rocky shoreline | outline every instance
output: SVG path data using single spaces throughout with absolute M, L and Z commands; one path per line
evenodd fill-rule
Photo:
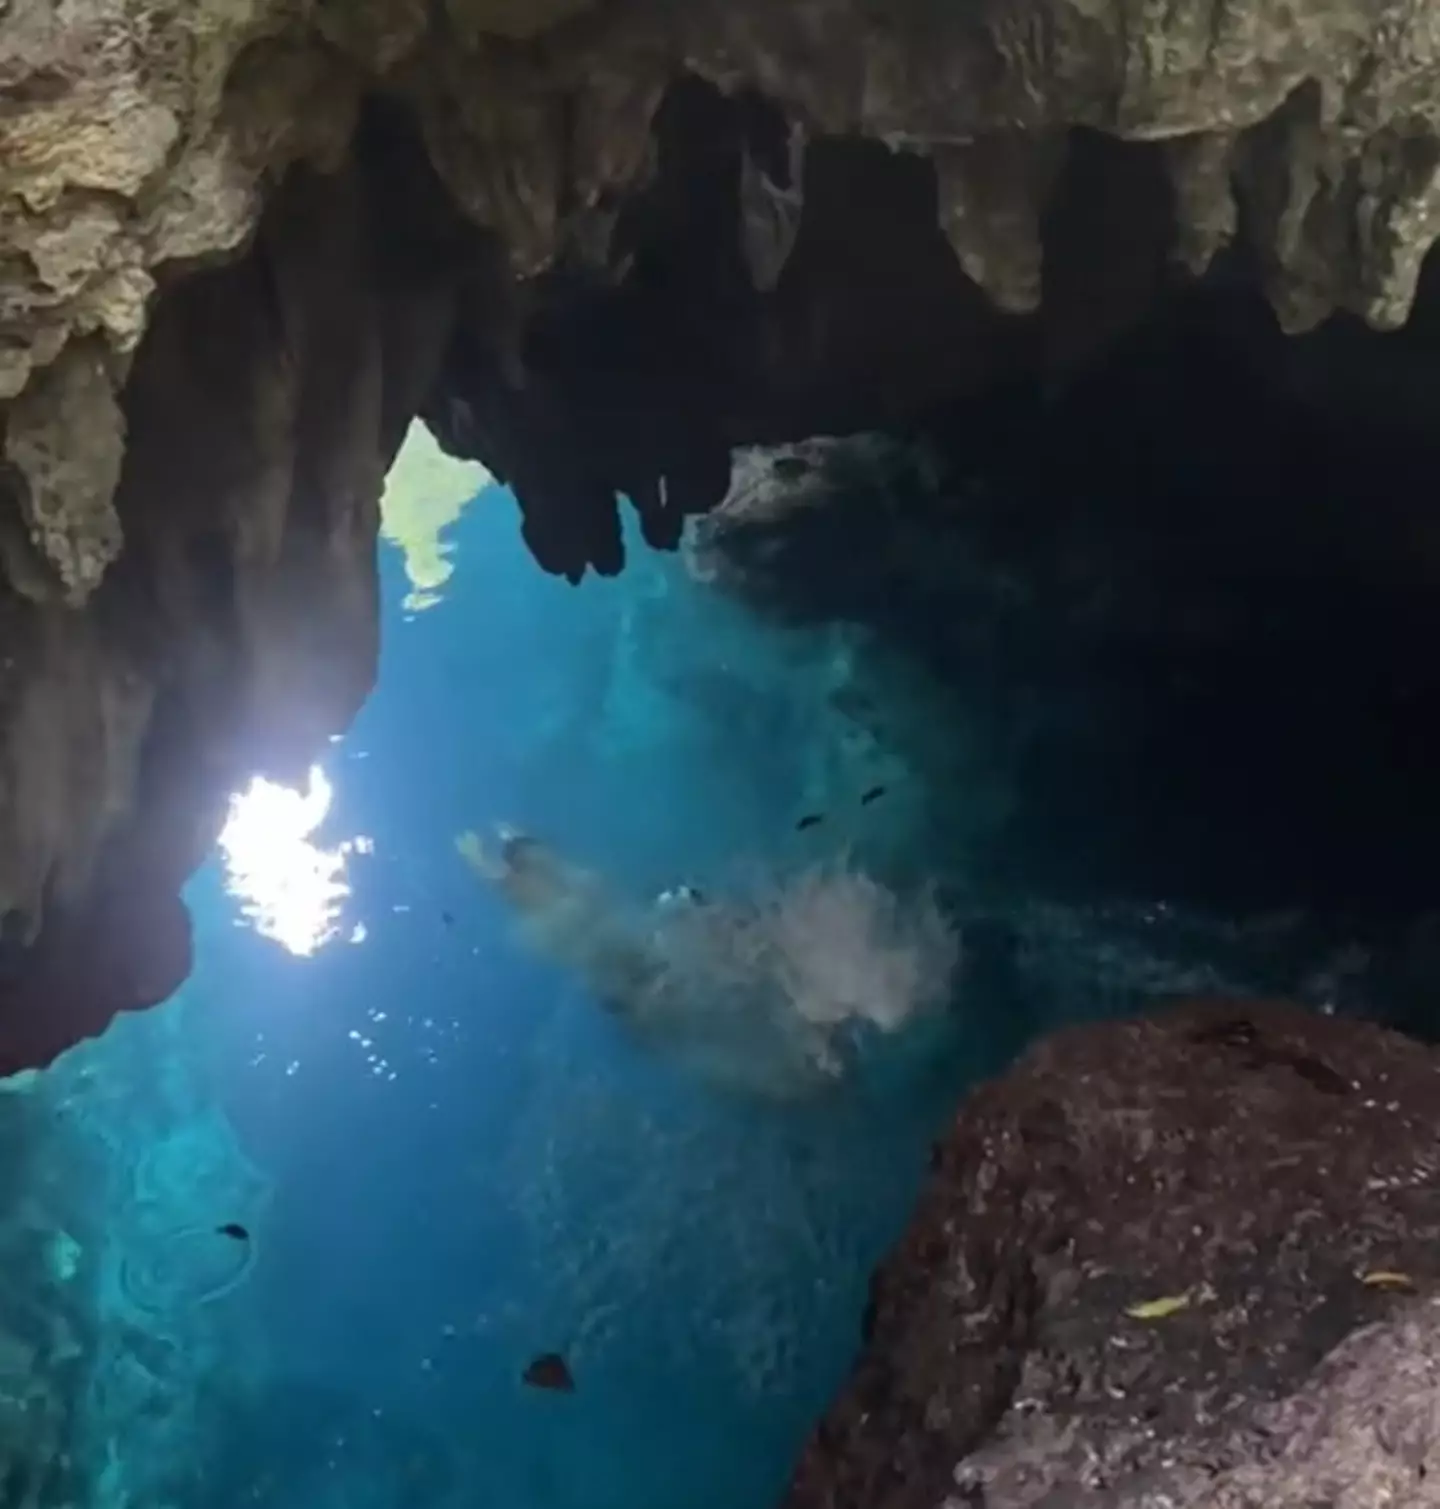
M 1316 1015 L 1286 1003 L 1225 999 L 1178 1002 L 1150 1018 L 1072 1028 L 1046 1039 L 965 1103 L 936 1151 L 932 1181 L 905 1237 L 875 1275 L 862 1355 L 850 1382 L 811 1439 L 784 1509 L 1303 1509 L 1440 1504 L 1440 1054 L 1374 1025 Z

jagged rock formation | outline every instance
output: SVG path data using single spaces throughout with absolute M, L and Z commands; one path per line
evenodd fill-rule
M 384 181 L 351 162 L 328 175 L 297 168 L 274 196 L 246 255 L 189 274 L 161 299 L 116 400 L 92 341 L 88 386 L 68 387 L 69 357 L 42 371 L 16 402 L 41 401 L 52 378 L 65 386 L 68 406 L 52 413 L 48 453 L 69 464 L 112 430 L 125 436 L 117 490 L 106 502 L 123 549 L 84 593 L 60 586 L 43 542 L 26 533 L 13 489 L 6 512 L 8 585 L 2 596 L 6 791 L 0 809 L 0 890 L 8 926 L 0 1007 L 0 1071 L 44 1061 L 124 1008 L 164 999 L 189 972 L 189 935 L 179 889 L 215 839 L 227 794 L 254 768 L 297 769 L 354 714 L 371 685 L 378 632 L 374 556 L 380 490 L 386 467 L 428 385 L 454 285 L 454 264 L 407 200 L 424 160 Z M 119 401 L 121 419 L 107 429 L 104 414 Z
M 862 1360 L 799 1464 L 785 1509 L 1184 1509 L 1303 1509 L 1322 1503 L 1344 1509 L 1440 1504 L 1440 1328 L 1435 1240 L 1440 1231 L 1433 1107 L 1440 1079 L 1437 1055 L 1374 1026 L 1318 1017 L 1281 1004 L 1224 1000 L 1186 1003 L 1154 1019 L 1085 1027 L 1053 1037 L 969 1100 L 936 1150 L 934 1177 L 909 1232 L 874 1277 Z
M 152 6 L 133 0 L 15 0 L 0 19 L 0 605 L 4 617 L 0 909 L 8 917 L 0 1067 L 43 1058 L 122 1007 L 163 997 L 184 971 L 189 943 L 175 889 L 209 842 L 226 785 L 261 758 L 293 759 L 352 712 L 373 674 L 375 494 L 406 421 L 420 410 L 450 449 L 481 459 L 516 490 L 538 563 L 570 577 L 621 567 L 615 494 L 629 494 L 658 546 L 725 494 L 732 445 L 899 419 L 1018 374 L 1071 374 L 1180 276 L 1238 277 L 1264 289 L 1287 330 L 1308 329 L 1336 308 L 1388 329 L 1410 309 L 1437 195 L 1440 23 L 1429 8 L 1348 0 L 985 4 L 639 0 L 379 0 L 347 5 L 275 0 Z

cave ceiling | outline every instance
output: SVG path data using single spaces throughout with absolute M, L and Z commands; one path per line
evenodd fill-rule
M 420 413 L 451 452 L 480 459 L 514 490 L 538 566 L 573 580 L 622 568 L 617 494 L 633 501 L 649 543 L 664 549 L 727 492 L 732 448 L 848 428 L 901 426 L 938 405 L 1012 381 L 1066 382 L 1177 285 L 1243 283 L 1288 337 L 1401 329 L 1410 318 L 1440 196 L 1440 9 L 1384 0 L 805 0 L 168 0 L 11 0 L 0 27 L 0 1072 L 44 1061 L 121 1010 L 163 999 L 188 972 L 191 940 L 179 891 L 213 841 L 226 793 L 255 768 L 293 769 L 353 716 L 374 679 L 378 637 L 375 542 L 381 481 L 411 418 Z

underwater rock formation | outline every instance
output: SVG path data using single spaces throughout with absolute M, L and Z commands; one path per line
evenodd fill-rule
M 85 0 L 69 9 L 18 3 L 0 18 L 0 608 L 4 618 L 0 911 L 7 919 L 0 1069 L 44 1060 L 121 1009 L 163 997 L 185 973 L 189 945 L 176 891 L 214 836 L 227 787 L 257 766 L 293 763 L 352 714 L 373 675 L 376 503 L 387 462 L 417 412 L 451 452 L 478 459 L 515 490 L 538 564 L 570 578 L 622 566 L 616 494 L 632 499 L 651 545 L 675 546 L 684 521 L 724 497 L 733 445 L 888 424 L 1016 378 L 1071 379 L 1181 278 L 1259 289 L 1287 331 L 1309 330 L 1337 310 L 1390 330 L 1410 312 L 1436 207 L 1438 22 L 1425 7 L 1332 0 L 1146 6 L 1139 0 L 968 5 L 624 0 L 383 0 L 319 7 L 288 0 L 164 7 L 129 0 Z M 1428 422 L 1431 362 L 1424 347 L 1374 359 L 1372 382 L 1336 378 L 1332 342 L 1297 376 L 1321 402 L 1359 403 L 1394 389 Z
M 1376 1026 L 1314 1016 L 1284 1003 L 1221 999 L 1183 1002 L 1152 1018 L 1081 1027 L 1053 1036 L 968 1100 L 936 1150 L 932 1179 L 908 1232 L 874 1276 L 862 1359 L 798 1465 L 785 1509 L 1001 1509 L 1290 1506 L 1434 1505 L 1440 1458 L 1440 1194 L 1433 1109 L 1440 1086 L 1440 1056 Z

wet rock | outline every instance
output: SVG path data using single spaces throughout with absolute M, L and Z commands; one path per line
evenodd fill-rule
M 1433 1111 L 1440 1088 L 1440 1054 L 1377 1026 L 1311 1015 L 1284 1002 L 1188 1000 L 1147 1019 L 1081 1027 L 1052 1036 L 968 1100 L 936 1150 L 933 1177 L 904 1239 L 874 1275 L 862 1360 L 806 1450 L 785 1501 L 786 1509 L 972 1509 L 1142 1509 L 1410 1505 L 1440 1503 L 1440 1152 Z

